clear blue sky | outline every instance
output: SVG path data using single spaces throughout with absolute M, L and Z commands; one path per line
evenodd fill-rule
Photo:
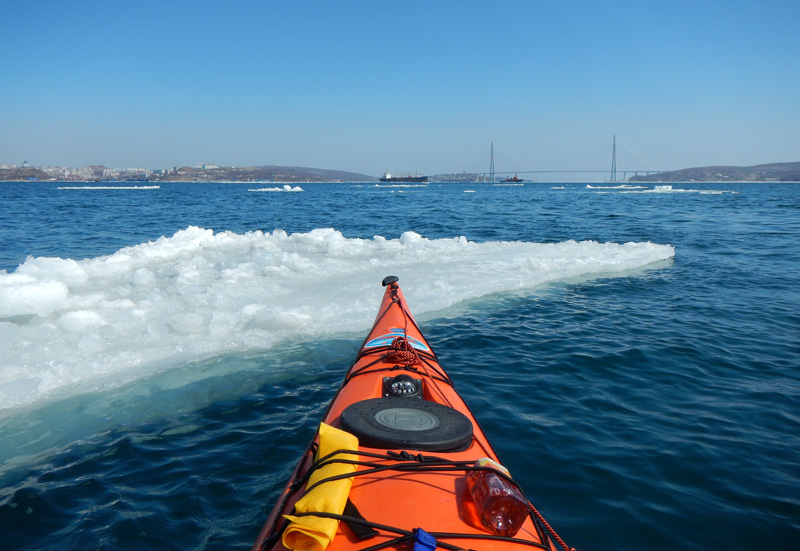
M 488 170 L 490 141 L 495 143 L 497 171 L 610 169 L 612 135 L 617 134 L 619 170 L 665 170 L 713 164 L 745 165 L 800 160 L 800 1 L 721 1 L 409 1 L 159 1 L 5 0 L 1 8 L 0 59 L 0 163 L 48 165 L 167 168 L 206 162 L 229 166 L 276 164 L 338 169 L 377 175 L 386 170 L 428 173 Z

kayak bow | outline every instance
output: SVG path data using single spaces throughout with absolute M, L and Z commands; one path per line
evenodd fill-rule
M 251 551 L 372 551 L 388 548 L 430 551 L 439 547 L 452 550 L 517 551 L 532 548 L 554 551 L 569 549 L 525 497 L 500 463 L 489 441 L 443 368 L 409 311 L 395 276 L 384 278 L 385 290 L 378 315 L 344 380 L 330 404 L 318 430 L 275 505 Z

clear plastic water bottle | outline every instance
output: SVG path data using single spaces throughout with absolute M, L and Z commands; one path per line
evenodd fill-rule
M 483 527 L 494 534 L 507 537 L 512 537 L 518 532 L 529 512 L 528 502 L 518 488 L 491 470 L 478 470 L 467 473 L 467 485 L 475 505 L 478 516 Z M 488 467 L 509 476 L 508 470 L 498 463 L 488 458 L 482 458 L 475 462 L 474 467 Z

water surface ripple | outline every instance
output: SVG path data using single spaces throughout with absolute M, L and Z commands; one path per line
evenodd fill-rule
M 303 193 L 248 193 L 247 186 L 218 184 L 164 185 L 156 192 L 59 191 L 54 184 L 0 184 L 2 201 L 0 267 L 11 272 L 30 255 L 81 259 L 101 256 L 193 226 L 240 233 L 281 228 L 290 233 L 332 227 L 349 238 L 396 237 L 409 229 L 431 239 L 465 236 L 470 240 L 551 243 L 586 240 L 672 244 L 676 258 L 629 275 L 560 281 L 530 291 L 493 294 L 419 317 L 419 323 L 511 473 L 561 536 L 577 549 L 794 550 L 800 540 L 800 184 L 684 184 L 691 193 L 624 193 L 572 184 L 530 184 L 514 187 L 448 185 L 403 189 L 344 184 L 305 185 Z M 319 339 L 305 338 L 262 352 L 229 354 L 202 360 L 114 391 L 80 395 L 4 418 L 0 445 L 20 445 L 0 470 L 0 550 L 249 549 L 364 335 L 349 333 Z M 216 374 L 184 385 L 179 373 L 202 368 Z

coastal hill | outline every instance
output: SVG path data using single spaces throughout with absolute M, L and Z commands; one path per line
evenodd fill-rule
M 303 167 L 292 167 L 273 165 L 266 166 L 197 168 L 185 166 L 161 175 L 155 174 L 149 177 L 150 181 L 253 181 L 269 181 L 293 183 L 298 182 L 362 182 L 377 181 L 376 177 L 362 174 L 343 171 Z
M 66 167 L 26 167 L 0 168 L 0 181 L 103 181 L 107 182 L 122 181 L 179 182 L 239 182 L 270 181 L 284 183 L 323 182 L 377 182 L 377 177 L 352 172 L 314 168 L 280 166 L 276 165 L 241 167 L 221 167 L 214 165 L 206 165 L 202 167 L 193 167 L 185 166 L 171 170 L 121 169 L 109 169 L 102 165 L 94 165 L 77 169 L 70 169 Z
M 0 169 L 0 181 L 9 181 L 44 180 L 50 179 L 52 177 L 38 168 L 28 167 L 20 168 Z
M 718 181 L 781 181 L 800 182 L 800 162 L 790 162 L 786 163 L 776 163 L 764 164 L 746 167 L 728 166 L 714 166 L 690 168 L 642 176 L 637 175 L 629 178 L 629 182 L 657 182 Z

